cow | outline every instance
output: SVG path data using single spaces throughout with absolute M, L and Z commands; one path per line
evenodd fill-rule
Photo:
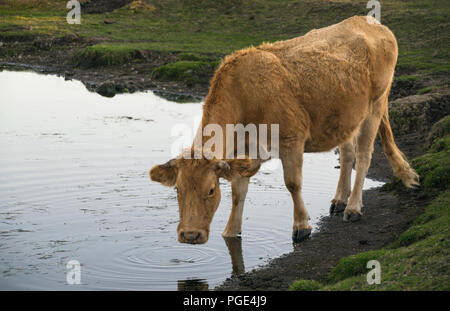
M 388 28 L 369 17 L 355 16 L 334 25 L 319 29 L 315 29 L 302 36 L 288 40 L 269 43 L 237 51 L 224 59 L 212 78 L 209 91 L 204 103 L 202 121 L 196 137 L 202 137 L 203 131 L 208 124 L 216 124 L 225 129 L 227 124 L 279 124 L 279 156 L 282 165 L 285 184 L 293 199 L 293 240 L 298 243 L 309 237 L 311 233 L 308 214 L 301 196 L 302 182 L 302 161 L 304 152 L 326 152 L 338 147 L 340 156 L 340 174 L 336 192 L 331 202 L 330 213 L 343 213 L 343 221 L 355 222 L 361 217 L 363 183 L 370 165 L 374 141 L 378 132 L 385 154 L 396 176 L 409 188 L 418 185 L 418 176 L 395 143 L 389 121 L 388 108 L 388 99 L 398 54 L 396 38 Z M 198 150 L 196 143 L 181 155 L 161 165 L 154 166 L 149 172 L 151 180 L 176 188 L 179 207 L 178 241 L 182 243 L 200 244 L 208 241 L 210 224 L 221 199 L 219 184 L 219 177 L 231 181 L 232 195 L 232 210 L 222 236 L 235 237 L 241 234 L 243 208 L 250 177 L 257 173 L 262 161 L 259 154 L 256 158 L 244 157 L 227 157 L 224 150 L 224 155 L 204 156 L 212 150 Z M 351 172 L 355 160 L 356 178 L 351 189 Z M 197 152 L 202 152 L 199 157 L 191 157 Z M 199 140 L 204 143 L 204 137 Z

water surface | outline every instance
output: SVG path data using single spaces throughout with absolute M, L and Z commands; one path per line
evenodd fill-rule
M 0 78 L 0 290 L 79 290 L 90 289 L 113 290 L 171 290 L 191 288 L 202 289 L 212 288 L 231 275 L 250 270 L 294 248 L 290 239 L 293 218 L 291 199 L 283 184 L 281 165 L 276 169 L 265 166 L 251 181 L 244 211 L 242 240 L 234 239 L 225 241 L 221 236 L 231 209 L 231 190 L 227 181 L 222 181 L 222 202 L 212 223 L 209 242 L 203 245 L 178 244 L 176 234 L 178 215 L 175 190 L 149 181 L 148 171 L 153 165 L 165 162 L 170 158 L 172 146 L 181 138 L 170 135 L 195 128 L 195 123 L 201 114 L 201 103 L 179 104 L 165 100 L 150 92 L 119 95 L 109 99 L 87 91 L 81 82 L 67 81 L 60 77 L 24 72 L 2 71 Z M 305 154 L 303 197 L 311 217 L 311 223 L 315 229 L 321 216 L 326 214 L 338 180 L 337 155 L 331 153 Z M 69 260 L 78 260 L 81 264 L 81 285 L 66 285 L 66 265 Z M 366 180 L 366 187 L 379 186 L 378 182 Z

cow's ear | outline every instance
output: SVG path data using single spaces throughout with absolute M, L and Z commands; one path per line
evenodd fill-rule
M 158 182 L 166 186 L 174 186 L 176 182 L 178 171 L 178 170 L 175 164 L 175 160 L 173 159 L 162 165 L 157 165 L 152 168 L 149 173 L 150 177 L 151 180 L 154 181 Z
M 260 167 L 260 162 L 252 160 L 248 158 L 243 159 L 239 159 L 223 160 L 219 161 L 216 165 L 216 171 L 219 177 L 222 177 L 226 179 L 231 181 L 232 178 L 236 176 L 250 177 L 256 174 Z

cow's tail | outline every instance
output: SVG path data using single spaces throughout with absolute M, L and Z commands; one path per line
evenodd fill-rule
M 390 164 L 393 169 L 394 175 L 401 179 L 404 185 L 409 188 L 419 185 L 418 181 L 419 177 L 413 168 L 409 164 L 405 156 L 398 148 L 395 143 L 394 138 L 390 124 L 389 119 L 388 111 L 387 106 L 381 121 L 378 132 L 384 152 Z

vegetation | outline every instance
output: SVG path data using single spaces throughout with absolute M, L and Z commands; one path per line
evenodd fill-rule
M 438 88 L 434 86 L 429 86 L 427 87 L 422 88 L 417 91 L 417 95 L 425 94 L 429 93 L 434 90 Z
M 448 189 L 450 182 L 450 135 L 436 140 L 432 145 L 429 152 L 413 160 L 412 163 L 418 173 L 421 177 L 421 183 L 425 189 L 436 190 L 443 190 Z
M 450 135 L 450 116 L 446 116 L 434 124 L 431 129 L 428 135 L 428 139 L 426 139 L 430 142 L 434 142 L 436 139 L 446 137 L 444 136 Z
M 136 59 L 142 58 L 142 52 L 138 49 L 124 45 L 94 45 L 77 52 L 74 56 L 74 62 L 78 65 L 85 67 L 91 67 L 108 66 L 119 65 L 127 62 L 131 60 Z
M 189 84 L 202 83 L 207 83 L 217 67 L 219 63 L 218 61 L 206 62 L 208 61 L 178 61 L 178 62 L 166 64 L 155 69 L 152 73 L 152 77 L 157 80 L 166 80 L 181 81 L 185 81 Z

